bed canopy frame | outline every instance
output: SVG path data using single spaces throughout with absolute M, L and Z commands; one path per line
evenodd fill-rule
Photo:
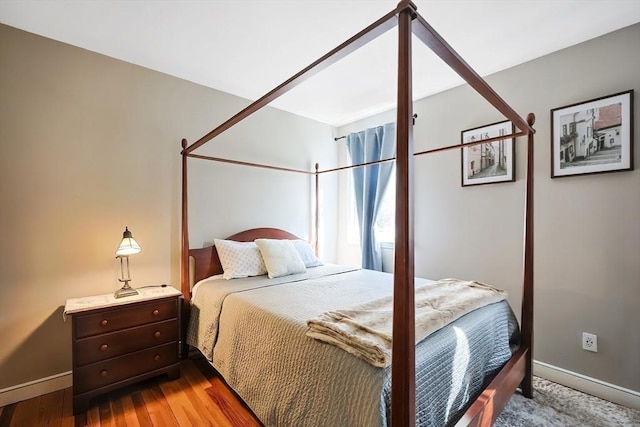
M 194 158 L 310 175 L 315 177 L 315 245 L 318 237 L 318 199 L 319 175 L 356 167 L 363 167 L 388 161 L 396 161 L 396 190 L 395 257 L 394 261 L 391 423 L 394 427 L 415 426 L 415 377 L 414 260 L 414 231 L 413 160 L 415 156 L 461 148 L 461 143 L 414 153 L 413 145 L 412 66 L 412 33 L 416 36 L 516 127 L 517 131 L 511 134 L 466 144 L 465 147 L 497 140 L 527 136 L 527 154 L 523 262 L 523 284 L 521 314 L 521 344 L 519 348 L 458 421 L 458 425 L 491 425 L 519 386 L 524 396 L 532 398 L 533 272 L 533 141 L 535 116 L 530 112 L 525 121 L 493 90 L 418 13 L 416 5 L 408 0 L 401 0 L 397 7 L 269 92 L 189 146 L 186 139 L 182 139 L 182 224 L 181 285 L 187 310 L 190 297 L 188 218 L 187 203 L 187 158 Z M 314 171 L 295 169 L 194 154 L 195 150 L 240 122 L 307 79 L 373 40 L 395 26 L 398 26 L 398 70 L 397 89 L 396 158 L 324 170 L 316 162 Z M 201 271 L 195 275 L 203 277 L 209 272 Z M 211 258 L 211 252 L 201 255 Z

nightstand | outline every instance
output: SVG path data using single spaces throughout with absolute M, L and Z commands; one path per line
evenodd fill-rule
M 91 399 L 99 395 L 133 383 L 166 373 L 171 380 L 180 377 L 179 357 L 181 292 L 171 287 L 157 287 L 138 288 L 138 295 L 117 299 L 112 294 L 66 300 L 65 315 L 70 315 L 72 319 L 73 371 L 73 414 L 87 411 Z

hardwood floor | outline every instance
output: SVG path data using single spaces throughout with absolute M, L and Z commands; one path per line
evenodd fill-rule
M 164 375 L 95 398 L 87 412 L 74 417 L 72 413 L 72 390 L 69 388 L 0 408 L 0 427 L 65 426 L 81 426 L 146 427 L 175 426 L 258 427 L 262 425 L 246 406 L 228 387 L 204 359 L 186 359 L 181 362 L 181 378 L 171 381 Z

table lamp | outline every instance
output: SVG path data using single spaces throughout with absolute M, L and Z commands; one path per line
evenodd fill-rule
M 123 237 L 117 250 L 116 251 L 116 258 L 120 258 L 121 276 L 118 280 L 124 283 L 124 285 L 114 293 L 115 298 L 120 298 L 139 294 L 136 290 L 130 287 L 129 282 L 131 282 L 129 268 L 129 255 L 140 253 L 141 248 L 133 237 L 131 233 L 126 226 L 123 233 Z

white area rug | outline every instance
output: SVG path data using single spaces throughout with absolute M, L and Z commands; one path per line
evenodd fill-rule
M 640 427 L 640 411 L 627 408 L 580 392 L 534 376 L 533 384 L 534 388 L 534 399 L 528 399 L 518 394 L 514 395 L 494 424 L 495 427 L 591 427 L 633 427 Z

